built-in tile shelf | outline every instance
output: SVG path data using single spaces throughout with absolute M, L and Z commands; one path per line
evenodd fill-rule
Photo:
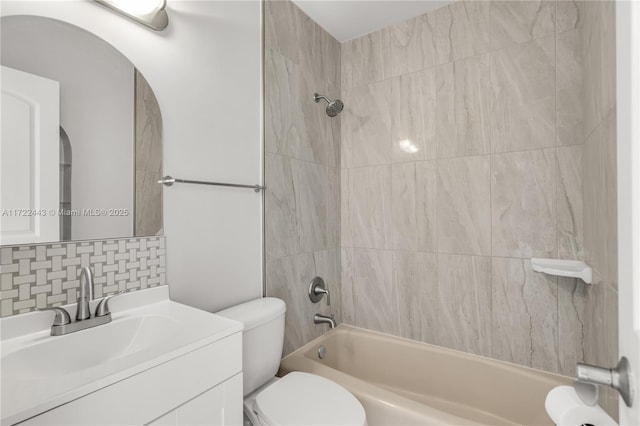
M 531 263 L 532 269 L 537 272 L 541 272 L 550 275 L 579 278 L 588 284 L 592 284 L 592 269 L 585 262 L 574 260 L 551 259 L 539 258 L 532 258 Z

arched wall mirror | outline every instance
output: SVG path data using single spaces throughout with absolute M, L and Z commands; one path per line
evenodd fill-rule
M 100 239 L 158 235 L 163 231 L 162 186 L 156 182 L 162 177 L 162 118 L 156 97 L 144 77 L 124 55 L 104 40 L 76 26 L 49 18 L 33 16 L 11 16 L 0 18 L 0 55 L 2 92 L 0 162 L 0 245 L 10 245 L 75 240 Z

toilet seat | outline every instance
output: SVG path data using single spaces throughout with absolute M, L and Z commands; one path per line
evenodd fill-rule
M 260 420 L 265 424 L 282 426 L 291 425 L 321 425 L 325 426 L 338 425 L 344 425 L 363 426 L 367 424 L 365 411 L 361 404 L 351 393 L 341 386 L 323 377 L 303 372 L 292 372 L 268 386 L 256 396 L 254 409 Z

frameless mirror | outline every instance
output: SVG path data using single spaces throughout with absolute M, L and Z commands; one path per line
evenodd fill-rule
M 162 119 L 155 95 L 144 78 L 127 58 L 107 42 L 84 30 L 64 22 L 38 16 L 12 16 L 0 18 L 1 108 L 0 170 L 0 245 L 157 235 L 162 233 L 162 186 L 156 182 L 162 177 Z

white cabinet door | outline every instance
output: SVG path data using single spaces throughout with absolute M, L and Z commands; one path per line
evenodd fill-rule
M 616 2 L 617 76 L 617 137 L 618 149 L 617 153 L 618 169 L 618 243 L 619 263 L 618 267 L 619 341 L 619 355 L 627 358 L 631 367 L 631 386 L 636 390 L 629 408 L 620 398 L 620 425 L 640 425 L 640 249 L 640 123 L 638 119 L 640 113 L 640 4 L 636 2 Z
M 1 102 L 0 173 L 0 245 L 40 242 L 59 241 L 59 171 L 59 82 L 2 66 L 0 76 Z
M 217 386 L 212 388 L 182 405 L 176 409 L 151 422 L 147 426 L 199 426 L 230 425 L 241 425 L 243 420 L 242 411 L 242 374 L 240 373 Z

